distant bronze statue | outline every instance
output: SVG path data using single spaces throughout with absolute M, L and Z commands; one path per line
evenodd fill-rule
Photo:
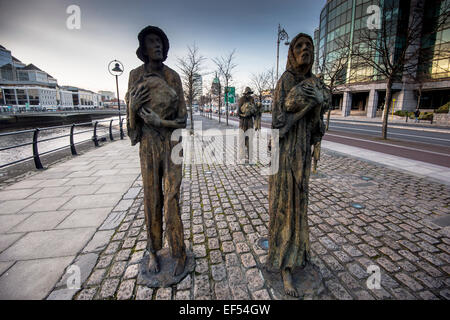
M 147 247 L 148 251 L 148 259 L 147 270 L 151 273 L 159 273 L 160 267 L 157 252 L 163 248 L 163 207 L 170 255 L 175 262 L 173 269 L 173 276 L 180 275 L 184 271 L 186 256 L 183 227 L 180 214 L 179 200 L 182 175 L 182 164 L 174 164 L 171 159 L 171 151 L 179 141 L 171 142 L 171 134 L 176 128 L 186 128 L 187 114 L 181 80 L 178 73 L 163 64 L 167 57 L 169 46 L 169 42 L 165 33 L 157 27 L 148 26 L 138 34 L 139 46 L 136 53 L 138 58 L 145 63 L 130 72 L 127 99 L 127 127 L 132 146 L 140 142 L 139 148 L 142 178 L 144 190 L 144 208 L 148 239 Z
M 256 109 L 254 119 L 254 127 L 255 131 L 260 131 L 261 129 L 261 125 L 262 109 L 263 107 L 261 102 L 260 102 L 256 104 Z
M 243 130 L 244 132 L 253 127 L 253 118 L 257 110 L 256 107 L 255 101 L 252 95 L 253 93 L 249 87 L 246 87 L 243 93 L 243 96 L 239 99 L 238 108 L 239 124 L 239 128 Z
M 299 295 L 293 283 L 293 272 L 304 267 L 310 259 L 310 248 L 308 224 L 307 217 L 309 180 L 311 168 L 311 147 L 322 139 L 325 132 L 323 121 L 323 115 L 327 108 L 330 94 L 323 83 L 310 72 L 313 64 L 314 51 L 313 40 L 309 35 L 299 33 L 290 43 L 286 70 L 278 81 L 275 91 L 272 115 L 272 129 L 279 129 L 279 171 L 269 177 L 269 211 L 270 217 L 268 258 L 266 264 L 267 269 L 281 272 L 285 294 L 295 297 Z
M 313 156 L 312 154 L 313 160 L 313 166 L 312 171 L 315 175 L 317 172 L 317 166 L 318 162 L 320 159 L 321 145 L 321 141 L 319 141 L 315 143 L 313 149 Z
M 254 99 L 252 95 L 253 93 L 249 87 L 246 87 L 243 93 L 243 95 L 239 100 L 238 107 L 239 127 L 244 133 L 248 131 L 246 130 L 253 129 L 254 124 L 253 119 L 256 113 L 257 109 Z M 251 134 L 248 136 L 244 136 L 245 143 L 240 145 L 240 154 L 241 160 L 244 156 L 246 161 L 248 161 L 250 156 L 249 151 L 250 144 L 252 140 Z

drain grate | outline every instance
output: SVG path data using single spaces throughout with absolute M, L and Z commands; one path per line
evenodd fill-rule
M 263 238 L 258 239 L 257 243 L 260 248 L 264 250 L 268 250 L 269 246 L 268 239 L 265 237 L 261 237 Z
M 267 190 L 268 188 L 268 184 L 262 184 L 264 185 L 260 185 L 247 188 L 252 191 L 256 191 Z
M 354 208 L 359 209 L 363 209 L 366 207 L 362 204 L 358 203 L 351 203 L 351 206 Z
M 360 188 L 367 187 L 375 185 L 375 184 L 371 182 L 368 182 L 364 183 L 360 183 L 354 184 L 351 186 Z
M 450 215 L 447 215 L 431 220 L 431 222 L 439 226 L 444 227 L 450 226 Z

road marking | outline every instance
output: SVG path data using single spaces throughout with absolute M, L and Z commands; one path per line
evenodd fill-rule
M 423 150 L 414 148 L 401 146 L 385 143 L 372 141 L 370 140 L 356 138 L 344 136 L 337 135 L 326 133 L 325 137 L 327 136 L 331 136 L 341 138 L 349 139 L 366 142 L 377 144 L 390 146 L 400 148 L 416 151 L 418 151 L 432 154 L 439 155 L 447 157 L 450 157 L 450 155 L 441 153 Z
M 437 138 L 431 137 L 426 137 L 418 135 L 405 134 L 401 133 L 394 133 L 388 132 L 388 135 L 397 135 L 408 136 L 417 138 L 418 137 L 426 139 L 430 139 L 444 141 L 449 142 L 450 140 L 448 139 Z M 339 128 L 355 130 L 360 131 L 364 131 L 368 132 L 379 133 L 379 131 L 370 130 L 366 129 L 361 129 L 349 127 L 332 125 L 330 128 Z
M 390 123 L 388 128 L 392 128 L 406 130 L 410 130 L 428 132 L 444 133 L 449 134 L 450 130 L 442 129 L 437 129 L 426 127 L 415 127 L 400 125 L 397 123 Z M 383 124 L 377 122 L 373 123 L 364 122 L 360 122 L 348 120 L 330 119 L 330 123 L 334 122 L 338 122 L 342 123 L 359 125 L 368 126 L 381 127 L 382 125 Z

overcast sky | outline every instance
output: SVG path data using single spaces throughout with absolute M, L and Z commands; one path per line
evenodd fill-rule
M 204 74 L 216 70 L 210 58 L 226 55 L 236 48 L 236 68 L 233 74 L 233 84 L 238 90 L 249 83 L 252 73 L 258 73 L 276 66 L 276 43 L 278 22 L 282 25 L 292 39 L 299 31 L 313 35 L 314 29 L 318 27 L 320 12 L 326 2 L 325 0 L 307 1 L 300 0 L 242 1 L 149 0 L 143 1 L 127 0 L 123 1 L 99 0 L 28 0 L 0 0 L 0 44 L 12 51 L 13 55 L 24 63 L 32 63 L 57 79 L 59 85 L 72 85 L 96 91 L 101 90 L 115 91 L 115 81 L 107 70 L 108 61 L 119 59 L 125 65 L 125 72 L 120 78 L 120 96 L 123 97 L 127 87 L 129 71 L 143 63 L 136 57 L 135 51 L 138 45 L 137 34 L 146 25 L 155 25 L 164 30 L 170 40 L 170 49 L 166 64 L 178 71 L 177 58 L 185 55 L 187 46 L 195 42 L 203 56 L 207 59 L 204 64 Z M 67 7 L 74 4 L 81 8 L 81 30 L 70 30 L 65 26 L 69 15 L 66 11 Z M 283 44 L 280 48 L 280 74 L 284 71 L 288 47 Z M 204 81 L 211 83 L 211 75 L 204 75 Z

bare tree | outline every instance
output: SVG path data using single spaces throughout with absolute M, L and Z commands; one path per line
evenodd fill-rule
M 336 92 L 336 88 L 342 86 L 346 84 L 346 79 L 352 78 L 352 75 L 347 73 L 355 69 L 347 68 L 351 58 L 351 46 L 349 42 L 349 37 L 344 36 L 335 40 L 337 44 L 338 49 L 331 53 L 324 62 L 319 64 L 319 68 L 320 76 L 324 81 L 328 88 L 332 94 Z M 328 131 L 329 127 L 330 117 L 332 108 L 330 107 L 328 110 L 327 115 L 326 130 Z
M 228 90 L 230 83 L 232 79 L 232 73 L 237 65 L 234 63 L 235 53 L 235 48 L 230 54 L 218 58 L 214 58 L 213 61 L 216 65 L 218 69 L 219 75 L 223 79 L 225 84 L 225 88 L 224 92 L 226 104 L 226 123 L 228 127 Z M 219 110 L 219 120 L 220 118 L 220 108 Z M 220 100 L 220 93 L 219 95 L 219 102 Z
M 190 111 L 190 127 L 193 131 L 193 101 L 198 98 L 201 91 L 201 87 L 197 83 L 202 68 L 202 64 L 205 59 L 199 52 L 198 48 L 195 44 L 187 47 L 188 51 L 187 55 L 185 57 L 177 59 L 178 63 L 178 66 L 181 71 L 184 88 L 185 97 L 188 103 Z
M 448 21 L 448 2 L 442 0 L 442 5 L 447 7 L 440 11 L 432 20 L 436 23 L 430 24 L 424 21 L 424 12 L 425 0 L 416 0 L 411 7 L 411 11 L 408 16 L 396 7 L 396 1 L 386 2 L 383 8 L 382 7 L 380 29 L 375 29 L 363 28 L 356 34 L 357 38 L 357 44 L 353 46 L 352 59 L 352 67 L 362 72 L 356 75 L 356 80 L 366 81 L 369 78 L 376 80 L 386 79 L 386 91 L 385 106 L 383 112 L 382 138 L 387 140 L 387 135 L 388 117 L 392 100 L 392 89 L 394 82 L 402 81 L 404 75 L 415 71 L 422 62 L 420 58 L 422 50 L 421 40 L 425 36 L 430 36 L 436 33 Z M 396 36 L 397 30 L 402 30 L 401 37 Z M 404 14 L 398 19 L 394 19 L 395 15 Z M 366 72 L 371 69 L 375 72 Z M 422 28 L 427 24 L 427 28 Z
M 278 80 L 276 76 L 276 72 L 274 68 L 272 67 L 273 68 L 266 70 L 268 86 L 269 87 L 272 99 L 271 100 L 273 105 L 273 99 L 275 91 L 275 88 Z M 271 111 L 272 109 L 272 104 L 271 106 Z
M 263 92 L 268 89 L 268 73 L 266 72 L 259 72 L 261 73 L 251 75 L 251 80 L 252 84 L 255 89 L 255 90 L 258 95 L 259 101 L 262 105 L 263 96 Z

